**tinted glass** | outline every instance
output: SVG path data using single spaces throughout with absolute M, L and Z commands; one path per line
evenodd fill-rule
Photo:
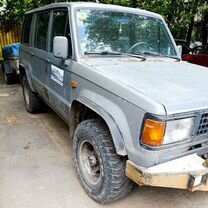
M 25 15 L 23 26 L 22 41 L 22 43 L 29 44 L 30 33 L 30 29 L 32 20 L 32 15 Z
M 58 11 L 54 11 L 53 16 L 52 32 L 51 33 L 50 50 L 52 53 L 53 49 L 53 40 L 55 36 L 64 36 L 68 38 L 69 44 L 69 55 L 71 55 L 71 51 L 70 36 L 69 24 L 68 17 L 68 11 L 66 10 L 60 10 Z
M 38 49 L 46 50 L 47 40 L 48 27 L 49 17 L 50 16 L 49 13 L 40 13 L 42 14 L 38 14 L 37 19 L 36 27 L 35 42 L 35 47 L 40 48 Z

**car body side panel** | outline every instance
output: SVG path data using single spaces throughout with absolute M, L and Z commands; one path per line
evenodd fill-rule
M 49 99 L 48 103 L 66 122 L 70 113 L 70 108 L 73 101 L 78 101 L 85 105 L 96 112 L 103 117 L 110 129 L 118 154 L 124 155 L 127 154 L 130 161 L 139 166 L 148 167 L 164 162 L 171 151 L 172 160 L 178 155 L 182 155 L 188 146 L 184 146 L 180 149 L 166 148 L 153 150 L 144 147 L 140 142 L 140 138 L 142 131 L 143 121 L 146 113 L 154 114 L 158 116 L 167 116 L 167 110 L 166 105 L 163 101 L 167 99 L 165 95 L 161 100 L 161 89 L 160 80 L 156 82 L 158 87 L 156 89 L 153 80 L 152 74 L 153 66 L 155 71 L 161 71 L 161 67 L 153 61 L 142 63 L 140 59 L 135 60 L 123 59 L 117 64 L 115 60 L 108 64 L 104 58 L 105 64 L 100 64 L 94 60 L 92 64 L 89 63 L 88 57 L 80 57 L 76 24 L 74 12 L 77 9 L 82 7 L 82 4 L 72 5 L 74 4 L 65 4 L 71 7 L 71 20 L 70 25 L 73 50 L 72 60 L 56 60 L 52 64 L 64 71 L 63 86 L 56 87 L 55 83 L 51 81 L 51 64 L 47 64 L 46 71 L 40 76 L 49 76 L 43 86 L 45 91 L 50 93 L 49 97 L 53 95 L 53 99 Z M 32 89 L 37 89 L 33 87 L 33 83 L 42 81 L 34 78 L 32 71 L 36 69 L 31 67 L 30 53 L 32 47 L 22 46 L 21 65 L 25 68 Z M 149 72 L 146 70 L 143 77 L 144 89 L 143 93 L 139 84 L 142 76 L 138 75 L 138 79 L 131 81 L 131 78 L 136 79 L 136 69 L 138 65 L 145 70 L 149 66 Z M 139 10 L 117 7 L 114 8 L 118 11 L 122 11 L 150 15 L 157 18 L 162 18 L 158 15 Z M 120 81 L 121 72 L 116 74 L 119 70 L 123 72 L 128 68 L 133 69 L 131 62 L 135 62 L 134 70 L 127 74 L 123 73 L 122 78 L 126 78 L 128 74 L 132 76 L 124 82 Z M 38 58 L 46 58 L 46 61 L 53 59 L 53 54 Z M 172 87 L 169 91 L 163 89 L 166 95 L 170 97 L 169 92 L 176 88 Z M 166 65 L 160 60 L 163 67 L 174 64 L 169 61 Z M 150 80 L 153 87 L 148 88 L 147 85 Z M 76 82 L 78 86 L 72 87 L 71 85 L 72 82 Z M 160 77 L 163 81 L 166 77 L 161 73 Z M 108 69 L 109 75 L 106 74 L 105 67 Z M 169 68 L 166 72 L 168 76 L 170 75 Z M 51 87 L 49 90 L 48 82 L 51 82 Z M 100 8 L 103 6 L 98 4 L 95 6 Z M 33 11 L 34 12 L 41 11 L 41 8 Z M 179 66 L 179 64 L 175 59 L 175 65 Z M 114 76 L 110 74 L 114 69 Z M 38 89 L 38 93 L 41 93 L 41 89 Z M 179 111 L 185 110 L 180 107 Z M 51 9 L 56 8 L 54 4 Z M 169 38 L 173 39 L 171 33 Z M 126 60 L 127 64 L 121 62 Z M 59 4 L 62 8 L 65 5 Z M 85 9 L 87 4 L 83 4 Z M 48 5 L 45 9 L 50 9 Z M 90 4 L 91 7 L 96 4 Z M 64 106 L 59 103 L 64 103 Z M 111 6 L 107 6 L 109 9 Z M 34 33 L 32 37 L 34 38 Z M 173 45 L 175 45 L 173 40 Z M 38 66 L 36 62 L 36 67 Z
M 34 83 L 32 81 L 32 68 L 30 60 L 30 52 L 28 48 L 28 46 L 23 45 L 19 46 L 21 47 L 20 52 L 20 66 L 24 69 L 27 76 L 27 79 L 31 89 L 32 89 L 33 92 L 37 92 L 35 88 Z
M 111 133 L 112 138 L 114 143 L 117 154 L 124 156 L 127 155 L 127 154 L 124 142 L 123 137 L 115 121 L 109 113 L 99 105 L 86 97 L 83 97 L 81 96 L 77 98 L 77 101 L 81 103 L 88 108 L 95 112 L 102 118 L 103 118 L 107 125 Z
M 194 54 L 192 55 L 185 55 L 181 58 L 185 61 L 187 61 L 191 63 L 200 65 L 208 67 L 208 55 L 206 54 L 200 54 L 196 55 L 198 54 Z
M 187 54 L 181 57 L 185 61 L 187 61 L 191 63 L 200 65 L 208 67 L 208 46 L 204 45 L 200 46 L 198 46 L 192 49 L 191 54 Z
M 96 79 L 99 84 L 99 76 L 96 76 L 96 73 L 90 69 L 78 63 L 74 62 L 72 68 L 71 77 L 71 81 L 77 82 L 77 87 L 72 89 L 70 95 L 67 95 L 71 103 L 75 100 L 77 100 L 84 104 L 88 105 L 82 100 L 88 100 L 88 103 L 91 103 L 90 108 L 99 114 L 102 110 L 103 111 L 108 114 L 115 122 L 115 124 L 118 128 L 122 137 L 123 141 L 115 141 L 120 138 L 113 137 L 114 142 L 115 146 L 120 143 L 124 142 L 125 146 L 125 150 L 130 160 L 136 163 L 147 167 L 152 165 L 155 163 L 158 153 L 155 151 L 150 151 L 145 149 L 140 146 L 139 141 L 140 133 L 144 115 L 146 111 L 125 100 L 118 96 L 116 96 L 112 93 L 104 88 L 106 84 L 102 76 L 102 80 L 103 84 L 99 85 L 91 81 Z M 105 117 L 102 119 L 106 120 L 108 126 L 112 126 Z M 148 157 L 147 159 L 144 153 L 148 153 Z M 124 149 L 119 154 L 123 155 Z M 141 99 L 141 102 L 147 102 L 145 101 Z M 121 149 L 118 148 L 118 154 Z M 117 89 L 121 91 L 124 89 Z M 110 87 L 112 85 L 109 83 Z M 165 111 L 162 113 L 165 114 Z

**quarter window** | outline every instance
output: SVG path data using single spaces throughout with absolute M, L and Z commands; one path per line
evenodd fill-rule
M 30 29 L 32 20 L 32 15 L 25 15 L 24 19 L 23 28 L 22 39 L 22 43 L 27 44 L 29 44 L 30 33 Z
M 48 13 L 40 13 L 42 14 L 38 14 L 37 19 L 36 27 L 35 40 L 34 46 L 40 49 L 45 50 L 46 50 L 47 42 L 48 26 L 49 18 L 50 14 Z

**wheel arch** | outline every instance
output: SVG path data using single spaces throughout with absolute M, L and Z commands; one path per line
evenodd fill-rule
M 24 75 L 26 75 L 26 77 L 28 81 L 30 87 L 33 92 L 37 92 L 36 91 L 32 83 L 31 72 L 31 70 L 27 67 L 21 64 L 19 66 L 20 76 L 19 74 L 20 78 L 20 82 L 21 82 Z
M 73 138 L 74 133 L 77 126 L 82 120 L 87 119 L 90 115 L 94 117 L 99 117 L 104 121 L 108 128 L 111 134 L 112 138 L 117 154 L 122 156 L 126 156 L 127 154 L 125 147 L 124 140 L 121 132 L 115 121 L 112 116 L 101 107 L 92 101 L 85 98 L 77 98 L 79 99 L 73 101 L 71 107 L 69 119 L 70 133 L 70 138 Z M 86 112 L 87 117 L 83 118 L 82 117 L 82 113 Z

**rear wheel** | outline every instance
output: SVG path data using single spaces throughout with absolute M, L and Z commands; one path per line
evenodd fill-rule
M 75 133 L 73 141 L 73 153 L 76 170 L 78 176 L 81 184 L 88 195 L 93 199 L 99 203 L 108 203 L 123 197 L 131 191 L 133 186 L 133 182 L 126 177 L 125 173 L 126 159 L 118 155 L 117 154 L 109 131 L 106 125 L 100 120 L 94 119 L 89 119 L 81 122 L 78 126 Z
M 44 106 L 42 102 L 36 93 L 32 92 L 32 91 L 27 80 L 26 76 L 24 75 L 22 79 L 22 84 L 23 94 L 26 110 L 31 113 L 37 113 L 41 111 Z

